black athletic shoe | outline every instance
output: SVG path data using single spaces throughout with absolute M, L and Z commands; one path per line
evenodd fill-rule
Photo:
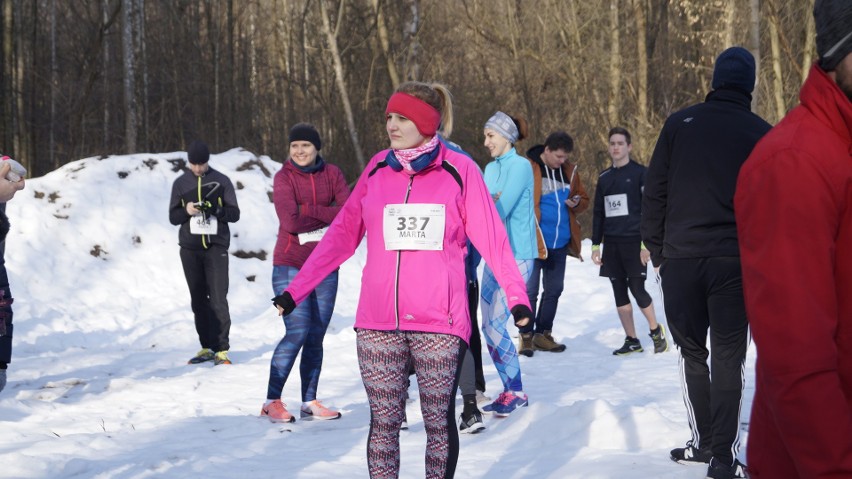
M 706 478 L 709 479 L 735 479 L 746 478 L 746 466 L 735 458 L 733 465 L 728 465 L 721 462 L 714 458 L 712 458 L 709 465 Z
M 188 364 L 199 364 L 205 362 L 214 360 L 214 352 L 207 348 L 202 348 L 196 355 L 188 360 Z
M 702 465 L 709 464 L 713 454 L 708 450 L 700 450 L 688 444 L 685 448 L 676 448 L 670 451 L 670 458 L 677 463 L 688 465 Z
M 624 344 L 622 347 L 614 351 L 613 350 L 613 355 L 627 355 L 633 353 L 643 352 L 644 351 L 638 338 L 626 337 Z
M 485 429 L 485 427 L 481 412 L 476 409 L 467 419 L 463 413 L 460 417 L 459 432 L 465 434 L 475 434 L 480 432 Z

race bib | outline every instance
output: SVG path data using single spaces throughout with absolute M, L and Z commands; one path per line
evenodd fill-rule
M 312 242 L 319 242 L 322 238 L 328 229 L 328 226 L 312 231 L 304 233 L 299 234 L 298 237 L 300 245 Z
M 383 233 L 386 250 L 442 250 L 445 226 L 445 204 L 391 204 L 384 207 L 383 226 Z
M 218 230 L 218 224 L 216 216 L 209 215 L 206 219 L 204 213 L 191 217 L 190 222 L 190 233 L 196 235 L 216 235 Z
M 627 194 L 618 194 L 616 195 L 611 195 L 605 196 L 605 216 L 609 217 L 628 216 L 628 209 Z

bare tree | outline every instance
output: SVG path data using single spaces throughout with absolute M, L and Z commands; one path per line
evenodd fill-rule
M 610 41 L 609 68 L 610 90 L 608 98 L 608 118 L 610 126 L 616 126 L 619 122 L 619 110 L 618 108 L 621 96 L 621 61 L 620 44 L 619 13 L 620 9 L 618 0 L 610 0 Z
M 137 151 L 138 117 L 138 100 L 136 96 L 136 51 L 134 43 L 135 34 L 133 30 L 136 4 L 135 0 L 122 0 L 122 43 L 124 59 L 124 86 L 125 152 L 132 153 Z
M 774 92 L 773 96 L 775 104 L 774 119 L 776 122 L 782 118 L 786 112 L 784 101 L 784 92 L 781 63 L 780 42 L 778 28 L 778 17 L 774 10 L 773 2 L 769 1 L 770 12 L 769 19 L 769 31 L 771 50 L 771 61 L 774 77 Z
M 325 4 L 325 0 L 317 0 L 319 4 L 323 30 L 325 34 L 330 52 L 333 62 L 336 82 L 343 107 L 351 141 L 359 167 L 363 169 L 366 165 L 363 152 L 361 147 L 344 76 L 343 68 L 338 48 L 336 31 L 332 31 Z M 341 0 L 340 7 L 341 11 L 345 8 L 345 0 Z M 336 25 L 340 25 L 339 21 Z

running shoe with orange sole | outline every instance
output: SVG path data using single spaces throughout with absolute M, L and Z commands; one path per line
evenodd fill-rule
M 300 417 L 303 419 L 310 419 L 331 420 L 340 418 L 342 416 L 340 412 L 332 410 L 324 406 L 317 399 L 303 404 L 302 403 Z

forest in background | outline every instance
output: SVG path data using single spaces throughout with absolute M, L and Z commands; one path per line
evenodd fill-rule
M 729 45 L 744 45 L 758 58 L 758 80 L 752 108 L 773 125 L 798 102 L 797 93 L 816 57 L 811 0 L 89 0 L 2 0 L 0 14 L 2 37 L 0 151 L 21 161 L 37 177 L 79 158 L 109 154 L 184 150 L 191 139 L 204 139 L 214 153 L 239 146 L 282 162 L 288 155 L 288 128 L 298 122 L 315 123 L 323 138 L 322 156 L 341 167 L 352 182 L 372 154 L 388 145 L 383 123 L 386 100 L 397 84 L 409 80 L 445 82 L 453 93 L 456 123 L 451 138 L 483 165 L 490 159 L 482 144 L 483 124 L 497 109 L 528 120 L 531 136 L 516 146 L 522 154 L 554 129 L 565 129 L 576 139 L 574 158 L 591 193 L 598 172 L 608 166 L 606 132 L 613 126 L 624 126 L 633 133 L 635 158 L 646 165 L 665 117 L 682 107 L 702 100 L 709 89 L 714 58 Z

